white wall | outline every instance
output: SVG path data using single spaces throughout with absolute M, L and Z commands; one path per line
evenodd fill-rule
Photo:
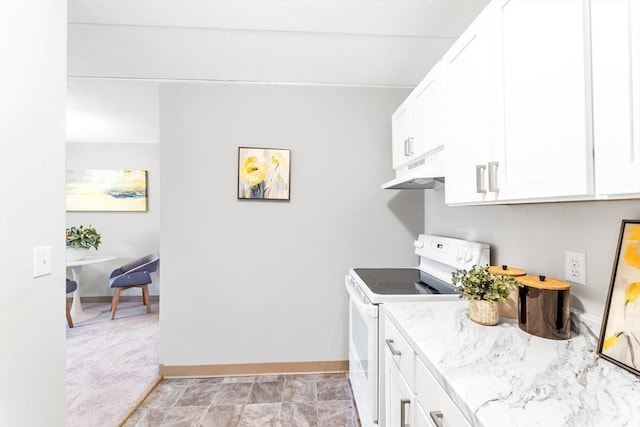
M 585 253 L 587 268 L 587 286 L 574 285 L 571 289 L 573 307 L 598 317 L 603 315 L 613 264 L 622 219 L 640 219 L 640 204 L 639 200 L 557 203 L 471 207 L 447 207 L 444 203 L 444 190 L 425 190 L 425 229 L 429 233 L 480 241 L 491 244 L 492 265 L 506 264 L 524 269 L 531 274 L 542 274 L 564 280 L 564 259 L 566 250 Z
M 66 143 L 66 169 L 131 169 L 148 171 L 148 212 L 83 212 L 71 211 L 66 214 L 66 226 L 81 225 L 93 225 L 101 234 L 101 244 L 97 252 L 92 248 L 89 255 L 112 255 L 118 257 L 114 261 L 86 266 L 81 269 L 81 296 L 109 296 L 114 294 L 108 284 L 108 277 L 114 269 L 136 258 L 159 251 L 160 207 L 160 182 L 159 145 L 151 143 Z M 152 295 L 159 294 L 159 275 L 155 272 L 152 276 L 153 282 L 149 290 Z M 140 289 L 125 290 L 122 295 L 140 295 Z
M 66 43 L 66 1 L 47 2 L 31 1 L 12 2 L 0 1 L 0 344 L 0 426 L 63 426 L 65 422 L 65 354 L 64 218 L 64 170 Z M 52 246 L 52 274 L 33 279 L 33 247 Z
M 380 185 L 392 177 L 390 158 L 390 114 L 408 94 L 407 90 L 371 88 L 199 83 L 161 83 L 160 103 L 162 183 L 161 208 L 162 295 L 161 304 L 161 364 L 184 365 L 347 360 L 347 298 L 343 281 L 349 267 L 416 265 L 412 241 L 423 228 L 423 192 L 381 191 Z M 240 145 L 291 149 L 291 202 L 237 201 L 237 150 Z

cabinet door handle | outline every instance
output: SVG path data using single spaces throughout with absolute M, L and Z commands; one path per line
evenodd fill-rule
M 489 162 L 488 165 L 488 176 L 489 188 L 489 192 L 498 192 L 499 190 L 498 186 L 497 185 L 497 169 L 499 165 L 499 162 Z
M 401 351 L 397 350 L 393 345 L 394 342 L 393 339 L 386 339 L 385 341 L 393 356 L 401 356 Z
M 404 141 L 404 156 L 407 157 L 409 156 L 409 138 L 406 138 Z
M 414 154 L 413 142 L 414 138 L 413 137 L 409 137 L 408 140 L 408 145 L 407 143 L 408 149 L 408 155 L 411 156 Z
M 404 398 L 400 400 L 400 426 L 403 427 L 410 427 L 406 422 L 406 417 L 407 419 L 406 412 L 406 406 L 410 404 L 410 399 L 406 398 Z
M 430 411 L 429 413 L 430 417 L 435 425 L 437 426 L 435 427 L 444 427 L 443 419 L 444 417 L 442 412 L 440 411 Z
M 484 173 L 486 169 L 486 167 L 483 163 L 482 165 L 476 165 L 476 192 L 479 193 L 486 193 L 486 189 L 484 187 Z

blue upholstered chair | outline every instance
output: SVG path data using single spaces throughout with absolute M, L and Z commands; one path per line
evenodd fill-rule
M 112 300 L 111 315 L 111 320 L 114 320 L 121 292 L 124 290 L 135 287 L 142 289 L 143 302 L 147 307 L 147 313 L 151 313 L 148 285 L 152 283 L 150 273 L 157 270 L 159 262 L 159 256 L 155 255 L 147 255 L 147 256 L 137 259 L 113 271 L 110 276 L 109 283 L 110 287 L 116 289 Z
M 76 291 L 78 286 L 76 282 L 67 278 L 66 281 L 66 294 L 68 294 Z M 69 328 L 73 328 L 74 327 L 73 322 L 71 317 L 70 308 L 68 301 L 65 301 L 66 309 L 66 316 Z

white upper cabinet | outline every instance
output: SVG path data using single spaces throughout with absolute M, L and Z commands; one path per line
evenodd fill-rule
M 447 204 L 474 204 L 519 203 L 640 197 L 640 0 L 493 0 L 447 52 L 440 63 L 416 88 L 393 116 L 394 166 L 397 175 L 415 166 L 425 153 L 444 147 L 445 200 Z
M 492 74 L 490 55 L 490 43 L 488 13 L 485 9 L 449 50 L 443 58 L 444 92 L 444 106 L 445 170 L 445 188 L 446 204 L 459 203 L 480 202 L 495 199 L 495 193 L 489 192 L 487 163 L 491 160 L 495 124 L 495 115 L 492 109 L 493 90 L 491 86 Z
M 501 0 L 492 2 L 445 56 L 445 78 L 447 82 L 445 95 L 446 183 L 446 203 L 453 204 L 584 199 L 593 197 L 593 155 L 591 101 L 590 95 L 589 10 L 587 2 L 573 0 L 554 1 Z
M 640 2 L 634 0 L 612 1 L 593 1 L 591 5 L 593 77 L 594 132 L 596 193 L 600 196 L 634 196 L 640 193 Z
M 412 116 L 411 103 L 410 97 L 404 101 L 392 115 L 392 163 L 395 170 L 409 161 L 411 157 Z
M 503 73 L 498 79 L 503 83 L 498 88 L 497 99 L 503 99 L 504 148 L 497 167 L 499 200 L 577 197 L 593 195 L 593 153 L 591 121 L 588 3 L 574 0 L 560 1 L 540 1 L 513 0 L 492 2 L 491 27 L 497 32 L 493 58 L 497 63 L 493 70 Z
M 440 68 L 438 63 L 418 85 L 409 96 L 392 115 L 392 152 L 394 169 L 398 169 L 407 163 L 419 158 L 442 145 L 441 106 L 442 106 Z
M 415 147 L 415 157 L 429 152 L 443 144 L 442 137 L 442 89 L 441 68 L 439 62 L 419 84 L 414 90 L 411 95 L 413 107 L 413 135 Z

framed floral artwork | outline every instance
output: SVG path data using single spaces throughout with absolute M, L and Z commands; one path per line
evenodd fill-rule
M 284 149 L 244 147 L 239 147 L 238 152 L 238 199 L 277 200 L 290 200 L 290 149 Z
M 640 220 L 623 220 L 621 228 L 603 320 L 597 351 L 599 356 L 635 374 L 640 376 Z

